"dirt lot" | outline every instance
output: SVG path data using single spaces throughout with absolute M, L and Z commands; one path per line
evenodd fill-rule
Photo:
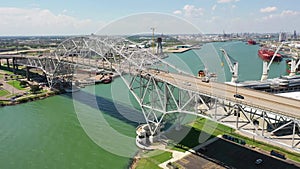
M 286 160 L 282 160 L 272 156 L 252 150 L 240 145 L 238 145 L 229 141 L 221 139 L 218 140 L 206 146 L 206 151 L 197 152 L 196 154 L 191 154 L 180 160 L 176 162 L 188 169 L 203 168 L 207 169 L 208 168 L 212 168 L 216 169 L 223 168 L 252 169 L 300 169 L 300 164 L 292 164 L 292 162 Z M 260 159 L 264 160 L 260 165 L 255 164 L 256 159 Z

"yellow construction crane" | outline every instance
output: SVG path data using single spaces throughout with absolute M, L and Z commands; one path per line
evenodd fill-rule
M 153 27 L 149 28 L 152 30 L 152 46 L 153 54 L 155 53 L 155 49 L 154 46 L 155 48 L 154 34 L 155 28 Z

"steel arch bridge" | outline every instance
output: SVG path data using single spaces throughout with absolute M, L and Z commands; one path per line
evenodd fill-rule
M 274 142 L 298 151 L 300 150 L 300 117 L 293 114 L 284 113 L 276 108 L 272 109 L 260 105 L 256 103 L 240 101 L 235 98 L 231 98 L 235 88 L 214 82 L 205 83 L 190 74 L 179 69 L 165 61 L 163 54 L 153 54 L 151 49 L 141 49 L 134 43 L 122 37 L 100 36 L 87 36 L 72 38 L 65 41 L 49 56 L 19 58 L 16 63 L 42 69 L 46 74 L 50 87 L 55 87 L 64 82 L 71 84 L 78 68 L 85 69 L 101 69 L 105 67 L 109 67 L 118 73 L 140 106 L 143 114 L 146 121 L 147 135 L 150 135 L 150 142 L 154 141 L 154 136 L 159 136 L 163 120 L 167 114 L 181 113 L 190 114 L 211 119 L 215 121 L 256 136 L 262 140 Z M 278 133 L 287 131 L 290 132 L 282 137 Z M 299 112 L 297 106 L 294 113 Z

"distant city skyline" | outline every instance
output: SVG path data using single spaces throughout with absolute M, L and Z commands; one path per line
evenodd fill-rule
M 82 35 L 95 33 L 103 28 L 112 27 L 107 25 L 118 23 L 117 25 L 123 32 L 132 32 L 132 27 L 142 26 L 136 30 L 143 32 L 150 32 L 150 27 L 154 26 L 158 32 L 166 32 L 168 28 L 173 33 L 202 33 L 206 34 L 215 33 L 237 33 L 246 32 L 265 33 L 286 32 L 293 33 L 295 29 L 299 33 L 300 23 L 300 1 L 296 0 L 228 0 L 191 0 L 187 1 L 171 0 L 158 1 L 160 0 L 145 1 L 137 0 L 123 1 L 119 0 L 89 1 L 70 0 L 62 1 L 55 0 L 49 1 L 27 0 L 14 0 L 8 1 L 0 0 L 1 4 L 0 11 L 0 16 L 1 20 L 0 25 L 0 36 L 21 35 Z M 184 25 L 182 21 L 197 28 L 189 29 Z M 181 21 L 177 23 L 171 22 L 172 18 L 177 18 Z M 138 17 L 141 21 L 134 24 L 134 17 Z M 155 18 L 148 17 L 148 13 L 155 13 Z M 120 18 L 127 20 L 127 21 L 120 22 Z M 156 14 L 159 14 L 167 17 L 161 17 Z M 172 26 L 167 28 L 168 23 Z

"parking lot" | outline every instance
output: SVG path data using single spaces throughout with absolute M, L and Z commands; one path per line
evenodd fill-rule
M 287 160 L 283 160 L 269 155 L 269 154 L 256 151 L 242 145 L 234 143 L 228 140 L 219 139 L 214 142 L 206 146 L 205 151 L 199 150 L 197 153 L 191 154 L 176 162 L 188 169 L 201 168 L 226 168 L 249 169 L 257 169 L 255 168 L 264 169 L 300 169 L 300 164 L 292 162 Z M 257 162 L 258 158 L 262 160 L 261 163 Z

